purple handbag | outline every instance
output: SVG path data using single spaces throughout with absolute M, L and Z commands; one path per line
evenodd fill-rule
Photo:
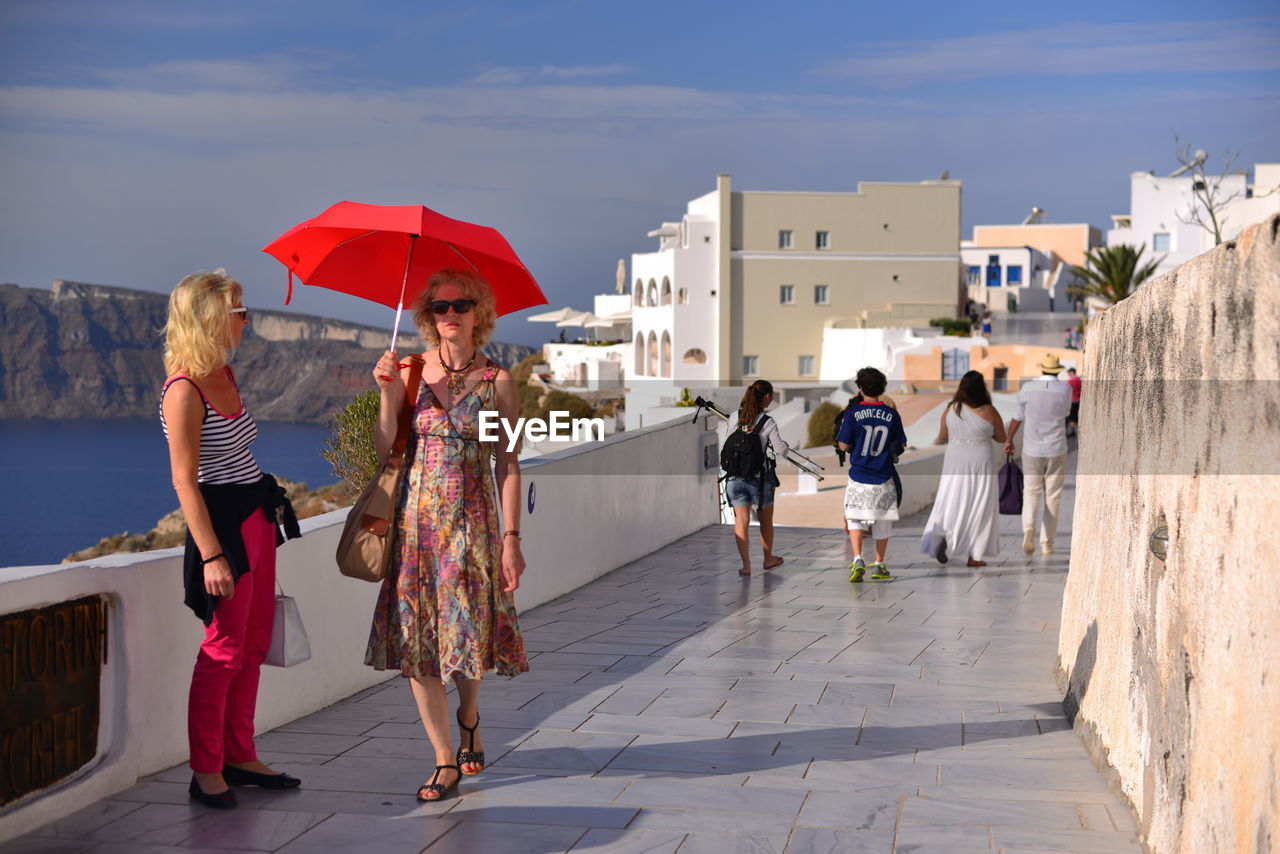
M 1006 456 L 1007 460 L 998 473 L 999 497 L 999 513 L 1003 515 L 1021 515 L 1023 502 L 1023 473 L 1010 454 Z

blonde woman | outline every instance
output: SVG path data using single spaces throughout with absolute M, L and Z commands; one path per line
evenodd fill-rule
M 481 680 L 488 670 L 510 676 L 529 670 L 512 598 L 525 567 L 520 541 L 520 472 L 515 452 L 505 446 L 479 443 L 479 413 L 493 410 L 513 424 L 518 416 L 518 395 L 511 374 L 479 352 L 495 328 L 496 314 L 490 287 L 471 273 L 444 271 L 434 275 L 414 305 L 414 319 L 429 347 L 420 357 L 423 363 L 402 470 L 404 474 L 396 510 L 392 560 L 376 605 L 365 662 L 377 669 L 398 669 L 408 680 L 435 755 L 435 774 L 416 791 L 419 801 L 438 801 L 456 793 L 461 777 L 481 773 L 485 763 L 478 705 Z M 410 369 L 388 350 L 372 372 L 382 395 L 375 439 L 379 459 L 385 459 L 393 445 Z M 456 682 L 461 746 L 454 753 L 446 686 L 449 681 Z M 493 472 L 490 468 L 490 449 L 495 451 Z
M 261 472 L 250 450 L 258 429 L 243 404 L 228 359 L 239 343 L 249 319 L 240 284 L 219 270 L 187 276 L 175 287 L 169 301 L 164 358 L 167 377 L 161 394 L 160 417 L 168 443 L 173 482 L 188 529 L 184 564 L 185 602 L 207 626 L 193 672 L 188 708 L 192 799 L 214 809 L 229 809 L 238 805 L 229 785 L 255 785 L 276 790 L 299 786 L 299 779 L 276 772 L 258 760 L 253 741 L 259 670 L 270 642 L 274 615 L 275 549 L 282 538 L 274 521 L 277 508 L 284 508 L 288 535 L 300 536 L 292 509 L 274 478 Z

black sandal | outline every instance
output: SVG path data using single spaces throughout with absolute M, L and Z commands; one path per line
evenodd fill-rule
M 480 765 L 482 771 L 485 764 L 485 752 L 471 749 L 465 750 L 460 746 L 456 755 L 456 760 L 460 773 L 469 776 L 476 776 L 480 771 L 469 773 L 461 769 L 464 764 L 471 764 Z M 468 727 L 462 723 L 460 709 L 456 718 L 460 729 L 468 734 L 468 748 L 474 748 L 475 742 L 475 732 L 480 722 L 478 712 L 475 726 Z
M 462 774 L 460 768 L 455 765 L 437 765 L 430 781 L 421 785 L 417 792 L 417 801 L 422 802 L 435 802 L 443 800 L 452 795 L 457 793 Z M 440 775 L 440 771 L 451 768 L 459 772 L 453 783 L 447 786 L 436 782 Z M 437 792 L 437 797 L 424 797 L 423 792 Z

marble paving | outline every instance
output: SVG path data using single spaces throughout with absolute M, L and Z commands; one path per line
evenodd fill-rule
M 488 679 L 482 698 L 482 726 L 491 767 L 461 785 L 461 796 L 436 804 L 417 804 L 413 792 L 431 773 L 431 754 L 405 683 L 397 678 L 259 737 L 263 760 L 304 778 L 303 789 L 280 793 L 241 788 L 239 809 L 221 813 L 188 804 L 186 766 L 151 775 L 138 785 L 0 847 L 3 852 L 356 852 L 651 852 L 655 854 L 714 852 L 1139 852 L 1132 814 L 1106 787 L 1065 718 L 1053 677 L 1060 601 L 1068 564 L 1070 529 L 1059 532 L 1057 555 L 1024 557 L 1015 519 L 1002 517 L 1001 554 L 986 568 L 968 569 L 962 557 L 942 567 L 916 550 L 924 515 L 899 522 L 888 554 L 894 582 L 849 584 L 849 546 L 840 529 L 786 528 L 776 534 L 784 566 L 742 581 L 729 529 L 707 528 L 521 617 L 533 669 L 516 679 Z M 1064 505 L 1075 499 L 1069 480 Z

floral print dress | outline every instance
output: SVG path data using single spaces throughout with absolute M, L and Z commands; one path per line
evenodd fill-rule
M 494 410 L 494 383 L 499 367 L 490 361 L 479 383 L 447 412 L 425 381 L 421 383 L 406 449 L 404 476 L 397 503 L 392 560 L 376 604 L 365 663 L 379 670 L 398 668 L 405 677 L 434 677 L 446 682 L 456 678 L 479 679 L 489 670 L 512 677 L 529 669 L 511 593 L 504 592 L 501 574 L 502 540 L 488 446 L 478 442 L 479 411 Z

